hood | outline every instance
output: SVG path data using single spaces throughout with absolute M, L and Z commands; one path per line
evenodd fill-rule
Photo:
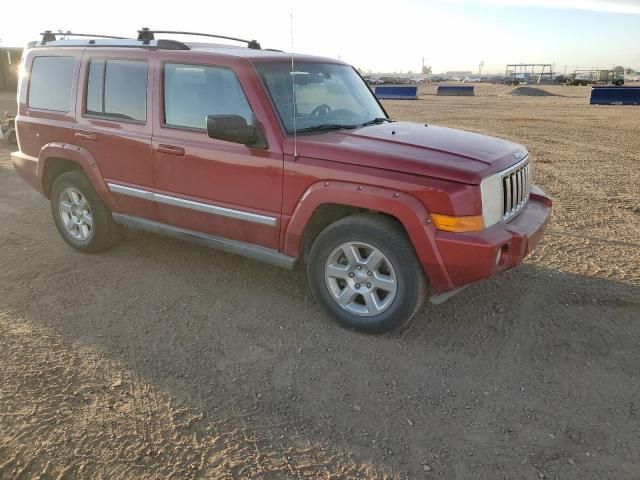
M 526 154 L 526 149 L 521 145 L 493 137 L 444 127 L 406 122 L 393 122 L 353 129 L 297 135 L 298 156 L 371 167 L 450 180 L 464 183 L 477 184 L 487 175 L 505 169 L 521 160 Z M 289 136 L 285 142 L 285 153 L 293 155 L 293 138 Z

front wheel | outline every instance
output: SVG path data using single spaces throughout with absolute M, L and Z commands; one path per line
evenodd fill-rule
M 308 281 L 315 298 L 341 326 L 363 332 L 380 333 L 392 330 L 406 323 L 413 317 L 424 301 L 426 284 L 423 271 L 412 246 L 401 226 L 391 219 L 375 214 L 364 214 L 346 217 L 330 225 L 314 241 L 309 256 L 307 266 Z

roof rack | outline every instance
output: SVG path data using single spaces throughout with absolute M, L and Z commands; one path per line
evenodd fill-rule
M 55 32 L 47 30 L 40 34 L 42 38 L 40 42 L 30 42 L 28 47 L 43 46 L 65 46 L 69 47 L 73 46 L 102 47 L 106 46 L 113 47 L 127 47 L 156 48 L 172 50 L 191 50 L 188 45 L 180 41 L 168 39 L 155 39 L 154 34 L 174 34 L 198 36 L 217 38 L 246 43 L 248 48 L 260 50 L 262 46 L 255 40 L 246 40 L 234 37 L 203 33 L 181 31 L 159 30 L 153 30 L 145 27 L 138 31 L 137 39 L 108 35 L 65 32 L 61 31 Z M 66 37 L 86 37 L 91 39 L 85 41 L 81 40 L 67 39 Z M 58 37 L 65 37 L 59 40 Z
M 162 34 L 175 34 L 207 37 L 223 39 L 245 43 L 246 43 L 248 48 L 253 49 L 261 49 L 260 44 L 255 40 L 247 40 L 234 37 L 213 34 L 182 31 L 160 30 L 152 30 L 144 26 L 142 29 L 138 31 L 138 40 L 146 44 L 155 39 L 153 35 L 157 33 Z
M 190 50 L 190 47 L 182 42 L 168 39 L 160 39 L 149 42 L 145 42 L 131 38 L 109 35 L 67 32 L 47 30 L 41 34 L 43 39 L 39 42 L 30 42 L 28 47 L 43 46 L 48 46 L 57 47 L 61 46 L 72 47 L 76 46 L 95 47 L 128 47 L 155 48 L 171 50 Z M 72 39 L 65 38 L 59 40 L 58 37 L 79 37 L 88 38 L 88 40 Z
M 98 38 L 117 39 L 125 39 L 125 37 L 105 35 L 95 34 L 73 33 L 69 31 L 65 32 L 60 31 L 56 32 L 52 32 L 51 30 L 46 30 L 45 32 L 41 33 L 42 37 L 42 45 L 52 41 L 57 41 L 56 35 L 65 36 L 88 37 Z

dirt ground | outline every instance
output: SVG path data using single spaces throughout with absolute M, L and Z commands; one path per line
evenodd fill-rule
M 436 97 L 433 86 L 422 87 L 419 101 L 385 102 L 393 118 L 446 125 L 501 136 L 527 145 L 534 156 L 536 181 L 556 199 L 548 236 L 523 266 L 468 289 L 442 305 L 425 307 L 408 329 L 383 336 L 367 336 L 339 329 L 314 303 L 302 276 L 235 256 L 136 231 L 126 231 L 124 241 L 105 254 L 76 254 L 60 239 L 51 220 L 48 203 L 18 178 L 10 165 L 7 144 L 0 144 L 0 478 L 23 479 L 387 478 L 502 479 L 638 479 L 640 472 L 640 106 L 588 106 L 587 87 L 545 87 L 559 97 L 519 97 L 507 95 L 508 87 L 480 85 L 476 97 Z M 11 108 L 13 95 L 2 98 Z

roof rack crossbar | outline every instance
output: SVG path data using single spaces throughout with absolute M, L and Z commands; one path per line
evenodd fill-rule
M 145 27 L 138 31 L 138 40 L 147 43 L 154 39 L 154 34 L 158 33 L 161 34 L 175 34 L 199 36 L 223 39 L 245 43 L 246 43 L 249 49 L 261 49 L 260 44 L 255 40 L 249 40 L 233 37 L 213 34 L 181 31 L 163 30 L 152 30 Z
M 91 37 L 97 38 L 118 39 L 126 39 L 126 37 L 96 34 L 74 33 L 69 31 L 65 32 L 57 31 L 59 32 L 53 32 L 50 30 L 46 30 L 45 32 L 41 33 L 42 37 L 42 43 L 43 45 L 48 42 L 57 40 L 56 35 L 61 36 Z

